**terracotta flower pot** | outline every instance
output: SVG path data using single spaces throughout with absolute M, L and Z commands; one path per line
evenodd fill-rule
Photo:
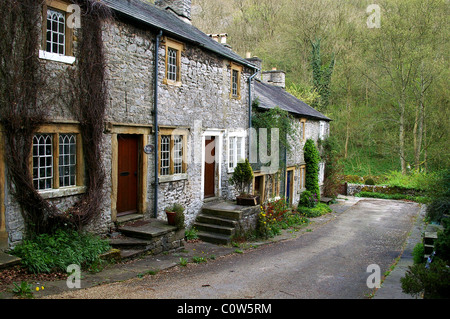
M 176 223 L 175 222 L 176 213 L 174 212 L 170 212 L 166 211 L 167 218 L 168 222 L 169 225 L 174 226 L 175 226 Z

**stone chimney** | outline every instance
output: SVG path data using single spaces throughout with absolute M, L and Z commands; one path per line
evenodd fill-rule
M 281 88 L 285 89 L 285 72 L 280 70 L 278 70 L 274 68 L 270 71 L 266 71 L 262 72 L 262 81 Z
M 246 60 L 257 67 L 259 70 L 255 78 L 256 79 L 262 80 L 261 72 L 262 70 L 262 60 L 256 56 L 251 57 L 251 53 L 247 51 L 246 56 Z
M 169 10 L 169 9 L 173 12 L 182 20 L 187 23 L 191 24 L 191 10 L 192 0 L 155 0 L 155 5 L 159 7 L 164 10 Z
M 226 47 L 231 49 L 231 47 L 228 43 L 227 45 L 227 40 L 228 34 L 226 33 L 221 33 L 219 34 L 208 34 L 209 38 L 210 37 L 217 42 L 218 42 L 225 46 Z

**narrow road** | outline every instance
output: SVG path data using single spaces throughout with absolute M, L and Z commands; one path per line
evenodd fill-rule
M 372 264 L 378 264 L 382 275 L 401 253 L 406 239 L 419 212 L 419 205 L 401 201 L 375 200 L 362 200 L 336 218 L 312 232 L 308 232 L 294 239 L 263 246 L 257 249 L 248 250 L 243 254 L 234 254 L 203 264 L 187 267 L 177 267 L 168 271 L 163 271 L 154 276 L 148 276 L 117 283 L 65 293 L 54 297 L 61 298 L 195 298 L 265 298 L 269 299 L 276 298 L 342 298 L 355 299 L 364 298 L 373 291 L 366 286 L 368 276 L 367 267 Z

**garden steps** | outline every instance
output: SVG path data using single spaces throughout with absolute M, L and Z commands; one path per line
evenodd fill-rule
M 113 237 L 109 239 L 110 245 L 115 248 L 120 250 L 120 255 L 122 259 L 128 259 L 135 258 L 147 253 L 158 254 L 167 251 L 171 251 L 179 249 L 184 245 L 184 229 L 178 229 L 174 226 L 168 225 L 167 222 L 155 219 L 137 219 L 133 218 L 126 222 L 125 222 L 118 226 L 117 232 Z
M 232 236 L 231 235 L 227 235 L 209 232 L 201 231 L 200 230 L 197 234 L 200 239 L 206 242 L 221 245 L 227 245 L 231 243 Z
M 245 207 L 238 205 L 233 202 L 222 200 L 218 200 L 220 201 L 206 202 L 202 209 L 201 213 L 197 217 L 193 225 L 194 228 L 198 230 L 198 235 L 200 239 L 206 242 L 222 245 L 230 244 L 232 239 L 236 232 L 236 228 L 243 215 L 243 210 Z

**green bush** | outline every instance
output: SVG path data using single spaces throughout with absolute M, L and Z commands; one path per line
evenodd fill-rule
M 304 158 L 306 166 L 305 179 L 305 184 L 306 190 L 310 191 L 313 194 L 317 194 L 317 199 L 320 200 L 320 191 L 318 178 L 320 157 L 316 145 L 312 139 L 308 139 L 305 144 L 304 149 Z
M 450 220 L 446 218 L 443 222 L 444 226 L 444 230 L 438 233 L 438 237 L 435 242 L 435 247 L 436 256 L 441 259 L 450 264 Z
M 74 264 L 80 265 L 81 267 L 88 268 L 93 265 L 97 265 L 100 261 L 100 254 L 107 252 L 110 248 L 109 243 L 92 234 L 86 233 L 81 233 L 71 230 L 63 230 L 59 229 L 53 234 L 42 234 L 31 240 L 25 240 L 11 251 L 11 254 L 20 257 L 23 266 L 33 273 L 49 273 L 55 271 L 59 271 L 66 272 L 67 266 Z
M 375 181 L 371 178 L 367 178 L 369 179 L 365 180 L 364 184 L 367 185 L 375 185 Z
M 299 205 L 302 206 L 310 208 L 316 207 L 317 203 L 318 203 L 317 194 L 313 194 L 309 191 L 307 190 L 303 192 L 300 197 Z
M 422 262 L 416 263 L 416 257 L 418 262 L 419 257 L 422 253 L 423 247 L 421 247 L 417 244 L 413 252 L 415 264 L 409 268 L 405 275 L 401 280 L 402 290 L 406 293 L 416 296 L 424 294 L 424 298 L 436 299 L 439 298 L 450 298 L 450 268 L 446 265 L 450 263 L 450 222 L 447 218 L 444 222 L 444 231 L 438 232 L 438 237 L 435 242 L 435 254 L 432 262 L 426 265 Z
M 315 207 L 311 208 L 302 206 L 297 206 L 297 211 L 303 216 L 308 218 L 312 218 L 321 216 L 328 213 L 332 212 L 332 209 L 327 205 L 323 203 L 318 203 Z
M 248 159 L 244 159 L 246 160 L 244 161 L 239 162 L 235 168 L 231 178 L 229 180 L 231 184 L 235 185 L 237 190 L 241 195 L 245 193 L 246 188 L 249 186 L 252 181 L 254 174 L 253 176 L 253 171 Z
M 450 270 L 444 261 L 437 259 L 430 264 L 427 269 L 424 264 L 416 264 L 409 267 L 404 277 L 400 279 L 403 292 L 417 297 L 418 296 L 424 295 L 424 299 L 439 299 L 443 298 L 446 299 L 450 298 Z
M 412 252 L 414 264 L 419 264 L 424 263 L 424 247 L 423 243 L 417 243 Z

